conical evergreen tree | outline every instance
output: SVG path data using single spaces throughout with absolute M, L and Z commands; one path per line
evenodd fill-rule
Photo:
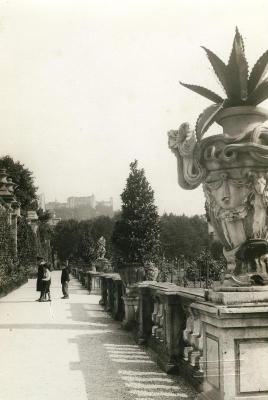
M 136 262 L 143 265 L 149 261 L 156 262 L 159 251 L 159 218 L 156 206 L 154 204 L 154 193 L 147 180 L 143 169 L 138 169 L 138 163 L 136 159 L 130 166 L 130 173 L 128 177 L 125 189 L 121 195 L 122 203 L 122 208 L 121 217 L 116 221 L 113 233 L 112 240 L 114 245 L 117 263 L 120 268 L 126 264 Z

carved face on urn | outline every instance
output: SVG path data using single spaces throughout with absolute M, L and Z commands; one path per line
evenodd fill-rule
M 223 209 L 230 210 L 234 210 L 244 205 L 245 202 L 249 193 L 249 188 L 247 184 L 247 173 L 245 170 L 237 169 L 231 169 L 227 170 L 215 171 L 209 173 L 204 183 L 205 189 L 213 199 L 218 207 Z

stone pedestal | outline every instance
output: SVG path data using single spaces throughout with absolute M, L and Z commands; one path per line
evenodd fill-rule
M 129 293 L 123 297 L 125 313 L 124 319 L 122 323 L 122 326 L 126 329 L 131 329 L 136 325 L 137 319 L 137 313 L 139 302 L 139 297 L 135 294 Z
M 93 264 L 93 267 L 94 271 L 101 272 L 110 272 L 112 271 L 111 264 L 109 260 L 105 258 L 100 258 L 96 260 L 95 260 Z
M 101 286 L 100 273 L 96 272 L 89 271 L 88 274 L 88 289 L 90 294 L 99 295 L 101 295 Z
M 247 302 L 238 304 L 233 293 L 224 293 L 223 301 L 227 304 L 195 303 L 190 307 L 198 313 L 203 326 L 203 364 L 205 380 L 202 393 L 198 396 L 198 400 L 268 400 L 268 394 L 268 303 L 256 300 L 256 294 L 248 293 Z M 259 293 L 261 298 L 266 296 Z

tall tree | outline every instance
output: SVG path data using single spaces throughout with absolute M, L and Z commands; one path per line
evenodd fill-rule
M 92 220 L 88 220 L 86 221 L 82 221 L 78 223 L 78 245 L 77 254 L 76 252 L 77 257 L 90 264 L 95 258 L 95 250 L 96 244 L 92 236 Z
M 158 258 L 159 248 L 159 218 L 157 209 L 154 203 L 154 193 L 147 180 L 143 169 L 138 169 L 138 162 L 136 160 L 130 164 L 130 173 L 127 179 L 126 187 L 121 195 L 122 201 L 122 212 L 115 224 L 112 239 L 115 250 L 117 261 L 121 266 L 127 263 L 137 262 L 143 264 L 148 261 L 154 261 Z
M 18 161 L 16 162 L 9 156 L 5 156 L 0 159 L 0 169 L 6 169 L 8 175 L 16 185 L 18 185 L 15 191 L 16 199 L 20 202 L 22 211 L 23 213 L 29 209 L 36 209 L 38 208 L 36 192 L 38 188 L 34 186 L 34 180 L 32 172 L 22 164 Z

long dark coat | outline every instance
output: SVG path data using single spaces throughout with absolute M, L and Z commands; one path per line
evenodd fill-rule
M 38 267 L 37 278 L 36 291 L 42 292 L 43 288 L 43 284 L 44 280 L 43 282 L 42 280 L 44 276 L 44 270 L 43 265 L 39 265 Z

